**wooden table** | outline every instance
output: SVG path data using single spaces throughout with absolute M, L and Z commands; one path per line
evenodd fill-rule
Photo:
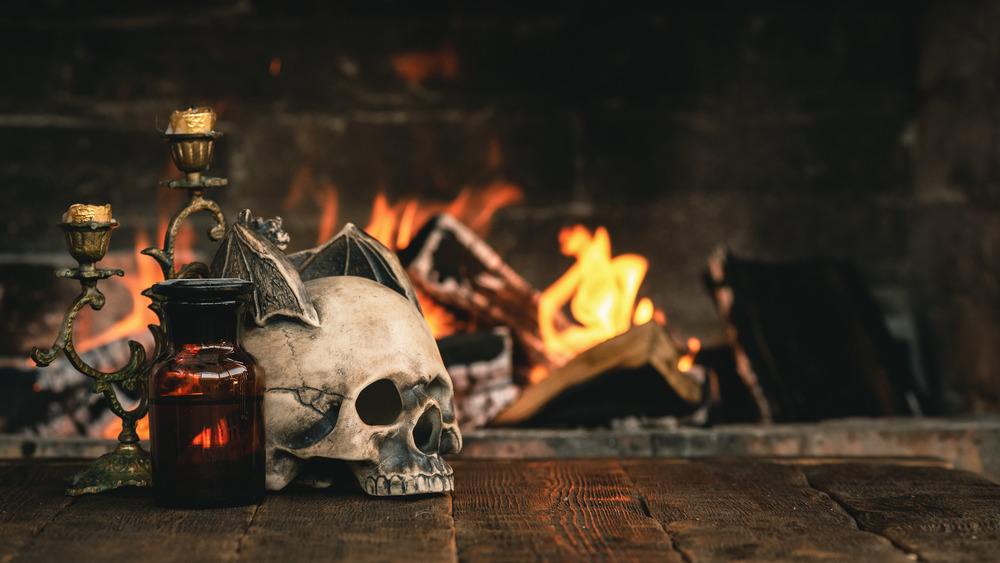
M 103 560 L 154 562 L 171 561 L 407 561 L 635 560 L 640 561 L 995 561 L 1000 560 L 1000 485 L 975 474 L 946 468 L 942 462 L 924 459 L 808 460 L 723 459 L 685 460 L 661 459 L 583 459 L 548 461 L 454 460 L 456 489 L 453 494 L 374 499 L 353 488 L 317 490 L 297 487 L 269 495 L 261 506 L 193 511 L 154 508 L 149 489 L 128 488 L 97 495 L 64 497 L 62 479 L 86 467 L 85 461 L 0 461 L 0 561 L 69 562 Z

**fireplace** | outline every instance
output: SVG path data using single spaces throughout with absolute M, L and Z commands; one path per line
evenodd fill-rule
M 288 6 L 263 0 L 219 3 L 207 9 L 125 7 L 115 2 L 90 3 L 84 8 L 53 2 L 11 8 L 1 24 L 9 53 L 28 43 L 36 47 L 11 61 L 15 81 L 5 87 L 0 115 L 1 173 L 8 198 L 0 254 L 4 397 L 24 397 L 4 406 L 5 433 L 24 430 L 33 411 L 72 411 L 58 432 L 87 433 L 81 420 L 103 416 L 83 387 L 40 385 L 25 359 L 32 345 L 47 346 L 76 287 L 49 274 L 69 261 L 54 223 L 73 202 L 111 203 L 124 224 L 115 233 L 108 261 L 129 271 L 125 280 L 142 280 L 134 248 L 157 245 L 158 224 L 178 207 L 177 195 L 155 185 L 176 173 L 158 136 L 172 110 L 191 104 L 213 106 L 226 137 L 218 142 L 213 170 L 231 181 L 213 194 L 231 220 L 240 209 L 283 218 L 293 252 L 321 243 L 347 221 L 372 226 L 377 208 L 402 218 L 411 204 L 446 211 L 459 200 L 494 208 L 477 232 L 513 270 L 539 290 L 553 284 L 574 262 L 560 251 L 560 230 L 575 225 L 607 229 L 615 255 L 635 253 L 649 260 L 639 295 L 653 303 L 678 343 L 694 336 L 707 351 L 727 351 L 730 343 L 707 277 L 709 260 L 721 245 L 744 257 L 776 265 L 815 260 L 851 264 L 869 289 L 891 335 L 905 344 L 923 414 L 985 414 L 1000 409 L 1000 386 L 995 382 L 997 325 L 995 182 L 989 127 L 994 111 L 987 94 L 994 62 L 986 45 L 952 41 L 979 25 L 1000 27 L 1000 17 L 985 9 L 945 5 L 793 7 L 726 3 L 709 7 L 626 9 L 611 14 L 561 6 L 516 5 L 493 11 L 440 3 L 404 8 L 387 3 L 356 12 L 315 2 Z M 129 287 L 109 286 L 107 310 L 88 316 L 92 334 L 134 311 Z M 207 261 L 215 250 L 203 235 L 207 222 L 189 232 L 191 256 Z M 116 344 L 94 348 L 114 364 Z M 499 203 L 484 203 L 491 193 L 503 194 Z

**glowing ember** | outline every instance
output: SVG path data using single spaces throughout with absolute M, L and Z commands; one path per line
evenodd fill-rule
M 627 254 L 612 258 L 609 236 L 605 228 L 599 227 L 592 235 L 585 227 L 577 226 L 562 229 L 559 237 L 562 253 L 576 257 L 576 263 L 541 295 L 538 311 L 540 333 L 547 349 L 566 358 L 571 358 L 601 342 L 627 331 L 633 323 L 640 324 L 654 319 L 655 312 L 652 303 L 644 298 L 637 306 L 635 302 L 638 290 L 647 270 L 648 261 L 639 255 Z M 554 314 L 568 304 L 573 317 L 579 324 L 560 331 L 553 325 Z M 543 373 L 532 374 L 539 379 L 544 378 Z
M 531 384 L 538 383 L 548 377 L 549 373 L 548 369 L 544 366 L 540 365 L 535 365 L 537 366 L 532 367 L 529 373 L 528 379 Z
M 688 338 L 687 344 L 688 348 L 688 353 L 681 357 L 678 361 L 678 370 L 684 372 L 690 371 L 693 366 L 695 357 L 700 350 L 701 344 L 697 338 Z

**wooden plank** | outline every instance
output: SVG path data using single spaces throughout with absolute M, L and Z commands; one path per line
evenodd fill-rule
M 802 468 L 813 486 L 826 492 L 853 514 L 862 528 L 885 536 L 895 543 L 918 554 L 923 561 L 993 561 L 1000 558 L 1000 485 L 988 479 L 970 472 L 936 467 L 870 463 L 825 465 Z
M 0 461 L 0 561 L 7 562 L 24 553 L 37 535 L 62 511 L 71 504 L 73 499 L 62 494 L 67 482 L 63 479 L 87 468 L 87 464 L 80 462 L 63 462 L 51 460 L 10 460 Z
M 63 561 L 183 561 L 187 563 L 237 560 L 241 541 L 256 510 L 256 506 L 203 510 L 164 509 L 153 506 L 152 488 L 127 487 L 98 494 L 75 497 L 71 506 L 57 515 L 38 535 L 18 561 L 58 562 Z
M 457 487 L 453 495 L 453 510 L 459 559 L 472 561 L 489 560 L 519 561 L 532 560 L 624 560 L 681 562 L 681 558 L 658 522 L 647 515 L 639 501 L 632 496 L 631 484 L 618 462 L 608 460 L 514 461 L 510 460 L 453 460 Z
M 859 530 L 851 517 L 825 493 L 812 488 L 799 468 L 747 459 L 697 461 L 631 460 L 621 462 L 645 501 L 651 515 L 659 520 L 689 561 L 721 561 L 744 560 L 767 561 L 791 560 L 802 561 L 911 561 L 907 553 L 895 547 L 883 537 Z
M 320 489 L 292 486 L 278 493 L 270 493 L 257 513 L 241 548 L 240 562 L 309 561 L 376 561 L 441 562 L 456 561 L 454 524 L 451 517 L 451 496 L 446 494 L 436 494 L 402 497 L 369 497 L 357 486 L 334 489 Z M 354 476 L 347 474 L 343 483 L 354 483 Z

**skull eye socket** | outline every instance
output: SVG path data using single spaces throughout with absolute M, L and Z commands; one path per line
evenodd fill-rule
M 359 416 L 364 423 L 370 425 L 386 425 L 394 423 L 402 412 L 402 398 L 394 383 L 387 379 L 381 379 L 372 383 L 360 392 L 355 402 L 355 406 Z

